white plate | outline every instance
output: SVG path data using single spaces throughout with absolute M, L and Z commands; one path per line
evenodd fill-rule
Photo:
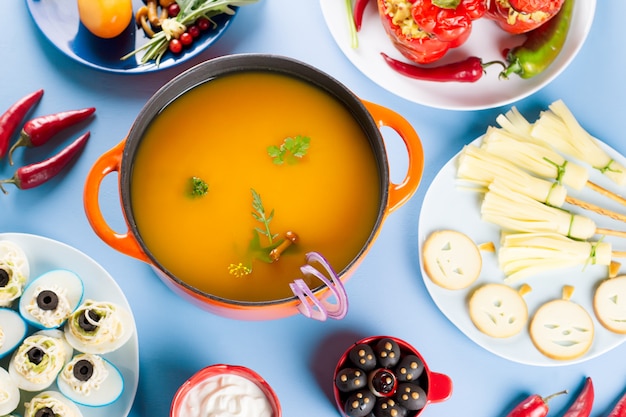
M 529 79 L 523 79 L 513 74 L 507 81 L 497 78 L 501 68 L 498 64 L 486 69 L 487 73 L 476 83 L 445 83 L 416 80 L 401 75 L 389 68 L 380 55 L 381 51 L 395 58 L 408 62 L 394 47 L 385 32 L 377 11 L 376 1 L 370 0 L 364 14 L 362 26 L 358 35 L 359 47 L 354 50 L 351 46 L 347 12 L 344 0 L 320 0 L 322 11 L 328 27 L 337 44 L 350 61 L 364 74 L 377 84 L 389 91 L 410 101 L 432 107 L 455 110 L 474 110 L 498 107 L 521 99 L 530 95 L 546 85 L 560 74 L 574 58 L 582 46 L 592 25 L 597 0 L 576 1 L 574 8 L 570 31 L 562 51 L 552 65 L 541 74 Z M 512 36 L 499 29 L 493 21 L 483 18 L 473 22 L 472 34 L 466 43 L 459 48 L 449 52 L 435 65 L 461 60 L 468 56 L 479 56 L 486 62 L 497 60 L 503 61 L 502 51 L 522 43 L 524 36 Z
M 583 306 L 593 318 L 595 333 L 593 345 L 585 355 L 574 360 L 566 361 L 553 360 L 541 354 L 534 346 L 526 329 L 517 335 L 507 339 L 492 338 L 478 331 L 470 320 L 466 304 L 468 293 L 476 286 L 488 282 L 502 282 L 504 276 L 497 265 L 496 254 L 483 252 L 483 269 L 477 282 L 467 290 L 446 290 L 434 284 L 425 273 L 421 256 L 424 241 L 433 231 L 445 229 L 457 230 L 466 234 L 477 243 L 493 242 L 498 248 L 500 229 L 496 226 L 481 220 L 480 212 L 481 194 L 461 187 L 456 178 L 456 155 L 438 173 L 426 193 L 419 220 L 419 247 L 421 274 L 426 287 L 435 303 L 444 315 L 466 335 L 480 346 L 497 355 L 519 363 L 543 366 L 557 366 L 581 362 L 598 356 L 625 342 L 626 336 L 613 333 L 605 329 L 596 319 L 593 311 L 592 300 L 595 285 L 607 275 L 607 267 L 591 265 L 558 270 L 528 278 L 525 282 L 533 288 L 525 297 L 530 317 L 538 307 L 547 301 L 561 297 L 563 284 L 573 285 L 575 290 L 571 300 Z M 625 212 L 624 207 L 589 189 L 584 189 L 578 192 L 569 191 L 568 195 L 617 211 Z M 626 224 L 566 204 L 563 208 L 592 218 L 598 227 L 616 230 L 626 230 Z M 617 190 L 616 186 L 594 169 L 589 180 L 610 190 Z M 626 249 L 626 240 L 607 236 L 603 240 L 612 243 L 616 251 Z M 625 158 L 604 144 L 605 149 L 617 162 L 626 163 Z M 515 289 L 522 282 L 514 284 Z M 479 143 L 480 138 L 472 143 Z
M 84 297 L 99 300 L 113 302 L 131 311 L 129 304 L 120 288 L 110 275 L 98 264 L 88 256 L 74 248 L 63 243 L 47 238 L 34 235 L 17 233 L 0 233 L 0 240 L 9 240 L 14 242 L 22 248 L 28 257 L 30 265 L 30 280 L 52 269 L 61 268 L 72 270 L 80 276 L 84 283 L 85 290 Z M 130 340 L 119 349 L 103 356 L 116 365 L 124 377 L 124 390 L 120 398 L 110 405 L 98 408 L 79 406 L 84 417 L 104 417 L 113 416 L 124 417 L 128 415 L 132 406 L 137 391 L 139 371 L 138 343 L 136 327 L 133 321 L 134 332 Z M 23 415 L 23 401 L 20 401 L 20 406 L 17 411 Z M 50 388 L 56 390 L 56 383 Z

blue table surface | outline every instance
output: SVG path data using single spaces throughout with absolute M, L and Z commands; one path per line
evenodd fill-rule
M 37 189 L 21 191 L 8 184 L 9 195 L 0 195 L 0 231 L 29 233 L 48 237 L 72 245 L 96 260 L 116 279 L 131 304 L 137 323 L 140 352 L 139 386 L 130 417 L 166 417 L 175 389 L 198 369 L 214 363 L 245 365 L 262 375 L 277 392 L 285 416 L 339 416 L 332 395 L 332 374 L 338 357 L 350 344 L 362 337 L 387 334 L 402 338 L 420 350 L 432 370 L 450 375 L 455 386 L 452 396 L 445 402 L 429 405 L 422 415 L 500 417 L 518 401 L 530 393 L 548 394 L 566 388 L 577 392 L 586 376 L 593 377 L 596 394 L 592 417 L 604 416 L 626 388 L 626 344 L 599 357 L 570 366 L 540 367 L 511 362 L 484 350 L 459 331 L 438 309 L 426 291 L 419 271 L 417 229 L 419 213 L 426 190 L 440 168 L 508 107 L 469 112 L 434 109 L 406 101 L 379 87 L 353 66 L 338 48 L 326 26 L 318 1 L 268 0 L 243 7 L 230 28 L 212 48 L 180 66 L 140 76 L 105 73 L 74 62 L 52 46 L 33 23 L 24 0 L 5 0 L 0 41 L 0 109 L 27 93 L 42 87 L 47 91 L 37 110 L 38 114 L 88 106 L 96 106 L 98 115 L 89 125 L 93 138 L 69 172 Z M 248 52 L 261 52 L 285 55 L 310 63 L 340 80 L 360 97 L 393 109 L 409 120 L 423 140 L 426 164 L 420 188 L 411 200 L 388 217 L 371 251 L 346 286 L 350 300 L 350 311 L 345 319 L 316 322 L 298 315 L 274 321 L 238 321 L 217 316 L 189 304 L 166 287 L 147 265 L 121 254 L 104 244 L 90 228 L 83 210 L 82 193 L 85 177 L 95 160 L 124 137 L 143 105 L 160 86 L 187 68 L 214 56 Z M 543 108 L 559 97 L 564 100 L 589 131 L 626 155 L 626 84 L 622 76 L 626 63 L 622 33 L 626 4 L 621 0 L 600 0 L 591 31 L 578 56 L 564 72 L 545 88 L 515 104 L 520 110 Z M 115 179 L 106 179 L 102 189 L 102 208 L 113 227 L 123 227 Z M 554 399 L 550 415 L 561 415 L 574 395 Z M 391 147 L 390 160 L 402 160 L 404 150 Z M 0 170 L 5 177 L 13 174 L 4 160 Z

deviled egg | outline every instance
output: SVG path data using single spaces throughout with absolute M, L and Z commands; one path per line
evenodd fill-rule
M 9 240 L 0 240 L 0 307 L 7 307 L 11 305 L 14 300 L 18 299 L 21 295 L 30 275 L 30 268 L 28 259 L 25 253 L 19 245 Z
M 77 274 L 65 269 L 57 269 L 45 273 L 41 275 L 26 286 L 19 302 L 19 311 L 28 323 L 40 329 L 48 329 L 57 328 L 64 324 L 70 315 L 82 301 L 84 290 L 83 282 Z
M 123 390 L 124 382 L 122 375 L 118 368 L 109 361 L 98 355 L 82 353 L 78 353 L 65 366 L 57 378 L 57 385 L 61 393 L 71 400 L 78 404 L 95 407 L 104 406 L 115 402 L 120 396 Z
M 20 399 L 20 394 L 18 386 L 8 373 L 4 368 L 0 368 L 0 415 L 4 416 L 14 411 L 18 407 Z
M 38 417 L 43 416 L 66 417 L 82 417 L 83 415 L 77 405 L 72 402 L 61 394 L 55 391 L 45 391 L 38 394 L 29 401 L 25 403 L 25 410 L 24 417 Z
M 25 338 L 21 344 L 13 354 L 9 363 L 8 371 L 17 384 L 19 388 L 25 391 L 40 391 L 46 389 L 54 382 L 62 368 L 72 358 L 73 348 L 66 342 L 63 332 L 57 329 L 51 330 L 41 330 Z
M 134 333 L 134 323 L 131 313 L 123 307 L 111 302 L 87 300 L 75 310 L 67 321 L 64 329 L 67 342 L 75 349 L 85 353 L 102 354 L 114 351 L 126 343 Z
M 0 359 L 13 351 L 20 343 L 24 338 L 28 329 L 26 323 L 19 313 L 14 310 L 7 308 L 0 308 Z

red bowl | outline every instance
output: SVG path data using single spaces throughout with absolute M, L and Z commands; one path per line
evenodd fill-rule
M 400 350 L 399 364 L 405 355 L 415 355 L 423 365 L 423 370 L 418 378 L 412 381 L 423 389 L 426 396 L 426 402 L 420 410 L 408 410 L 406 417 L 417 417 L 428 404 L 446 401 L 452 395 L 452 381 L 447 375 L 431 371 L 421 354 L 412 346 L 403 340 L 389 336 L 373 336 L 362 339 L 346 350 L 338 362 L 333 376 L 333 387 L 336 404 L 342 416 L 347 417 L 355 417 L 355 414 L 348 414 L 345 409 L 346 402 L 355 392 L 364 390 L 371 391 L 375 400 L 390 398 L 397 403 L 396 396 L 399 392 L 398 387 L 402 384 L 396 378 L 398 368 L 394 365 L 381 364 L 380 355 L 376 354 L 377 360 L 376 366 L 372 369 L 362 369 L 366 375 L 367 386 L 360 385 L 359 388 L 347 392 L 339 389 L 336 382 L 339 372 L 346 368 L 360 369 L 369 367 L 355 364 L 350 358 L 350 352 L 355 346 L 364 344 L 368 345 L 374 349 L 378 342 L 384 339 L 388 339 L 396 343 Z M 379 374 L 388 379 L 386 383 L 381 385 L 373 381 Z M 366 416 L 376 415 L 372 412 L 366 412 Z

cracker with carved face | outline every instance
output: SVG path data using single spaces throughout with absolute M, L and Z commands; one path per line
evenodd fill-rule
M 594 326 L 591 316 L 582 306 L 570 300 L 574 287 L 565 286 L 563 292 L 563 298 L 549 301 L 538 308 L 531 321 L 529 329 L 531 339 L 536 348 L 547 357 L 558 360 L 569 360 L 578 358 L 587 352 L 592 345 L 594 338 Z
M 525 327 L 528 321 L 528 310 L 523 295 L 531 289 L 526 284 L 518 290 L 504 284 L 491 283 L 482 285 L 472 292 L 468 300 L 470 318 L 474 324 L 480 331 L 489 336 L 497 338 L 507 338 L 515 335 L 521 332 Z
M 623 275 L 602 281 L 595 291 L 593 302 L 594 310 L 597 318 L 602 325 L 607 329 L 613 332 L 621 334 L 626 334 L 626 275 Z
M 429 278 L 438 286 L 452 290 L 457 290 L 466 288 L 476 281 L 480 274 L 482 267 L 482 257 L 478 247 L 471 238 L 461 232 L 450 230 L 440 230 L 432 233 L 427 239 L 424 244 L 422 253 L 424 269 Z

